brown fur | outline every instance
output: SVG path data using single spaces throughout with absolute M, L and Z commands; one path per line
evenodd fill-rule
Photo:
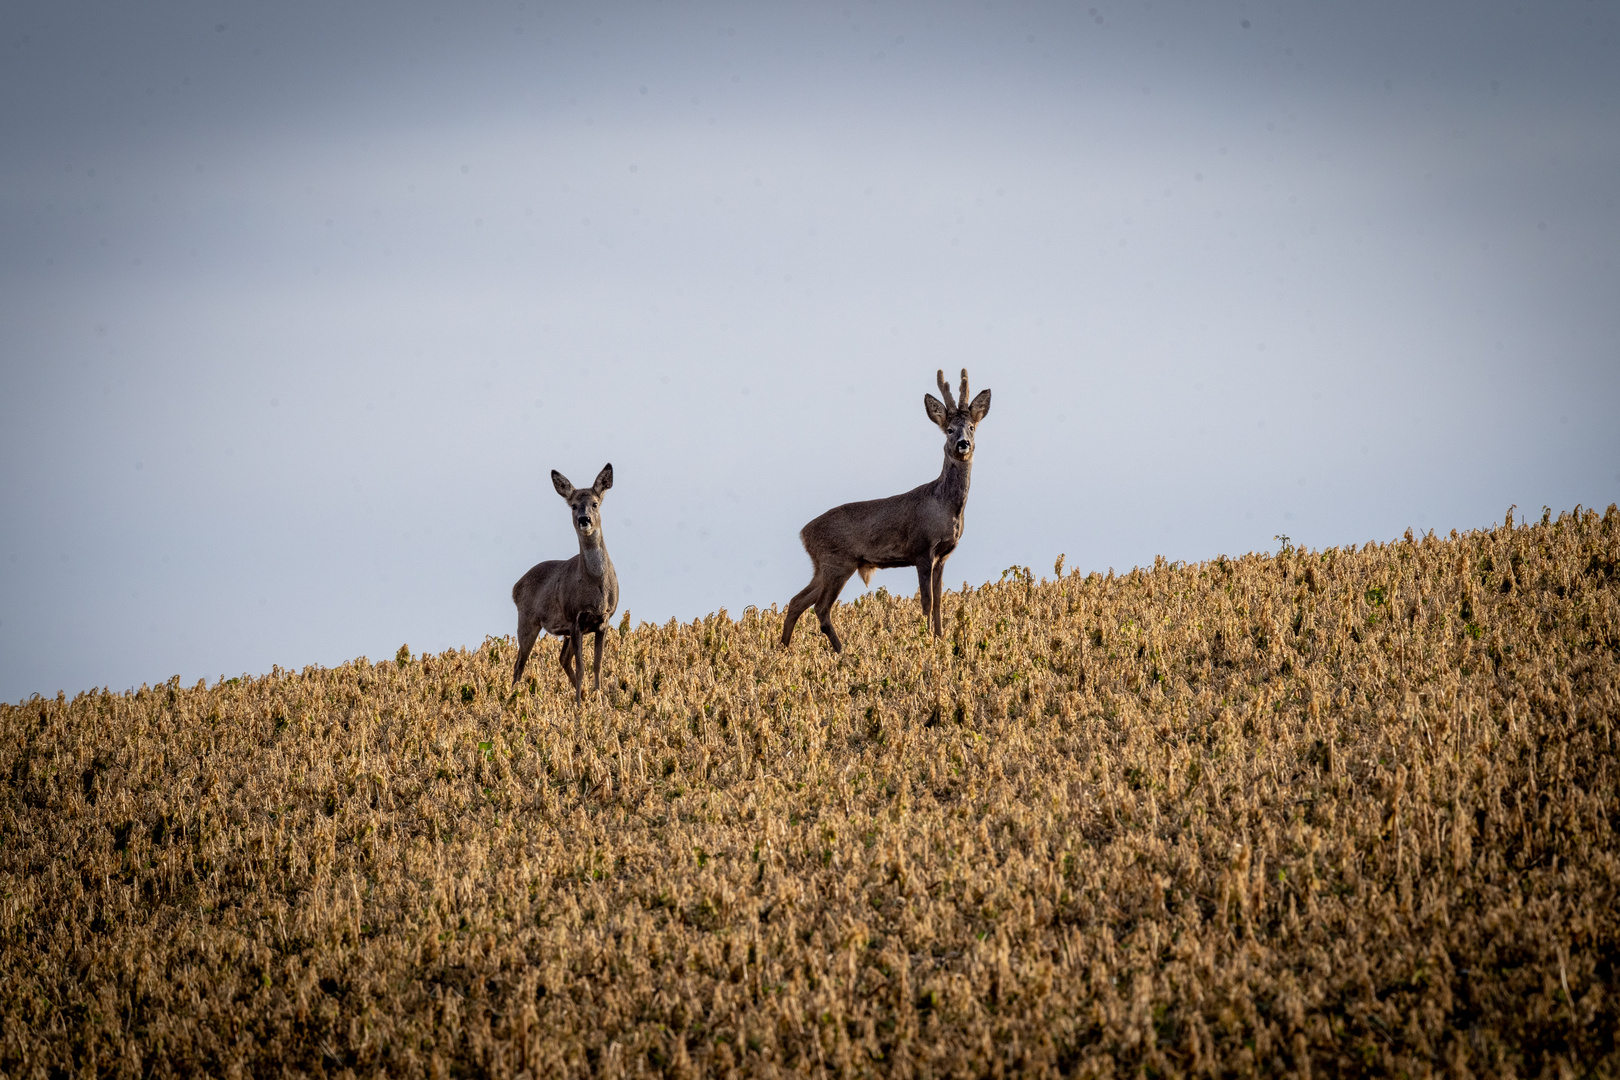
M 603 494 L 613 485 L 612 465 L 605 465 L 590 488 L 577 489 L 555 469 L 551 474 L 555 489 L 570 504 L 572 521 L 579 541 L 580 553 L 567 560 L 549 560 L 535 565 L 513 586 L 512 595 L 518 610 L 518 652 L 513 679 L 516 687 L 531 651 L 542 630 L 562 639 L 559 662 L 576 690 L 576 703 L 583 700 L 582 644 L 585 633 L 594 633 L 594 665 L 595 689 L 599 691 L 604 633 L 618 602 L 618 582 L 601 533 L 600 507 Z
M 962 534 L 976 426 L 989 411 L 991 391 L 985 390 L 969 403 L 968 373 L 963 369 L 959 398 L 953 399 L 941 370 L 936 378 L 945 402 L 925 394 L 925 412 L 947 434 L 943 469 L 938 479 L 894 497 L 842 504 L 810 521 L 799 534 L 814 567 L 812 581 L 788 603 L 781 643 L 786 647 L 804 610 L 813 605 L 821 628 L 836 653 L 842 647 L 831 620 L 831 611 L 847 579 L 857 572 L 868 585 L 873 569 L 914 566 L 918 572 L 922 610 L 936 636 L 942 636 L 942 578 L 945 561 L 954 550 Z

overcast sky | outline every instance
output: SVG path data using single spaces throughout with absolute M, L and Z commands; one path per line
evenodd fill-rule
M 1620 499 L 1620 14 L 1613 4 L 901 3 L 560 5 L 510 0 L 492 4 L 0 3 L 0 698 L 223 676 L 466 645 L 515 630 L 510 586 L 531 564 L 577 550 L 551 468 L 584 485 L 612 461 L 603 531 L 636 622 L 783 603 L 810 578 L 797 529 L 834 503 L 897 493 L 938 475 L 943 439 L 921 406 L 940 366 L 995 394 L 979 437 L 965 536 L 944 574 L 948 587 L 994 579 L 1009 565 L 1119 568 L 1275 548 L 1278 533 L 1315 548 L 1460 528 Z M 871 585 L 914 595 L 914 572 L 883 571 Z

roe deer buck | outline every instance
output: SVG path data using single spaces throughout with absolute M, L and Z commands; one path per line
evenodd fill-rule
M 786 610 L 782 644 L 787 646 L 802 612 L 813 603 L 822 630 L 836 653 L 842 648 L 831 619 L 832 608 L 849 577 L 858 571 L 866 584 L 875 568 L 917 567 L 922 610 L 936 637 L 943 635 L 941 606 L 943 566 L 960 539 L 969 484 L 976 425 L 988 414 L 992 393 L 983 390 L 969 405 L 968 374 L 962 370 L 959 399 L 954 401 L 941 369 L 937 376 L 944 403 L 925 393 L 926 414 L 946 435 L 943 467 L 939 478 L 905 493 L 888 498 L 842 504 L 811 520 L 799 533 L 814 566 L 811 583 L 792 598 Z
M 555 489 L 569 503 L 573 525 L 579 541 L 579 554 L 565 560 L 547 560 L 532 567 L 514 586 L 511 594 L 518 611 L 519 650 L 514 671 L 514 688 L 518 684 L 530 653 L 542 630 L 563 639 L 559 660 L 576 691 L 576 704 L 583 701 L 583 635 L 594 632 L 594 688 L 599 691 L 604 632 L 619 600 L 618 583 L 602 537 L 600 511 L 602 496 L 613 484 L 613 470 L 610 462 L 601 471 L 590 488 L 577 489 L 561 474 L 553 469 L 551 476 Z

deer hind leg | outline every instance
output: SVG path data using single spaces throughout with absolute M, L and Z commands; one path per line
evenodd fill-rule
M 514 689 L 518 684 L 526 663 L 542 629 L 538 623 L 527 624 L 521 621 L 518 629 L 519 649 L 514 670 L 513 681 Z
M 841 652 L 842 646 L 831 619 L 831 612 L 843 587 L 855 570 L 854 565 L 825 575 L 817 574 L 823 584 L 816 600 L 815 608 L 821 629 L 828 639 L 835 653 Z
M 599 629 L 594 633 L 594 668 L 595 690 L 600 693 L 601 685 L 601 673 L 603 650 L 603 630 Z
M 782 639 L 782 646 L 789 645 L 795 626 L 805 609 L 813 603 L 818 589 L 818 577 L 813 577 L 811 582 L 791 599 L 785 612 Z
M 932 625 L 934 636 L 943 637 L 942 623 L 943 619 L 943 591 L 942 587 L 943 569 L 946 561 L 943 556 L 934 561 L 932 569 L 930 584 L 932 597 Z

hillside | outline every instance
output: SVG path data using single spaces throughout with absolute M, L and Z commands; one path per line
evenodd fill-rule
M 1042 579 L 1025 570 L 945 599 L 946 639 L 926 638 L 916 600 L 878 593 L 839 607 L 840 658 L 807 622 L 783 653 L 778 613 L 762 610 L 610 634 L 602 697 L 576 711 L 548 640 L 518 694 L 507 693 L 514 643 L 184 687 L 168 684 L 0 706 L 0 1068 L 9 1075 L 234 1073 L 611 1075 L 798 1072 L 845 1075 L 1376 1073 L 1618 1071 L 1616 963 L 1620 958 L 1620 791 L 1614 736 L 1620 717 L 1620 513 L 1615 507 L 1439 538 Z

